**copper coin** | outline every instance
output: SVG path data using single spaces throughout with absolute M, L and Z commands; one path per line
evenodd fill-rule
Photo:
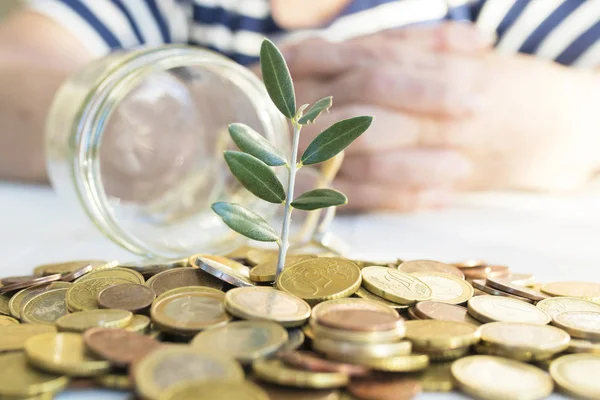
M 469 259 L 467 260 L 453 263 L 452 265 L 457 266 L 455 267 L 462 269 L 460 270 L 467 269 L 477 267 L 486 266 L 487 264 L 485 261 L 476 259 Z
M 155 275 L 146 282 L 147 286 L 153 289 L 157 296 L 158 296 L 168 290 L 175 288 L 189 286 L 205 286 L 221 290 L 223 287 L 223 282 L 200 269 L 196 268 L 183 267 L 164 271 Z
M 505 292 L 529 299 L 537 302 L 546 299 L 550 297 L 548 296 L 529 288 L 516 285 L 512 284 L 511 279 L 507 277 L 496 278 L 488 277 L 486 280 L 486 285 L 501 291 Z
M 0 283 L 4 286 L 6 286 L 31 280 L 36 278 L 36 276 L 15 276 L 11 277 L 1 278 Z
M 308 351 L 294 351 L 290 352 L 280 352 L 277 355 L 284 363 L 291 367 L 316 372 L 337 372 L 344 373 L 350 376 L 364 376 L 369 373 L 369 369 L 363 366 L 336 362 L 327 360 L 320 357 L 315 353 Z
M 481 265 L 483 266 L 478 266 L 466 269 L 462 269 L 461 271 L 463 272 L 466 279 L 484 279 L 488 277 L 492 271 L 491 267 L 486 265 Z
M 470 316 L 466 307 L 438 302 L 432 301 L 418 302 L 413 308 L 416 315 L 422 319 L 430 319 L 446 321 L 467 322 L 478 326 L 482 324 Z
M 340 392 L 333 389 L 324 389 L 318 390 L 312 389 L 290 388 L 266 383 L 252 376 L 249 379 L 264 390 L 268 395 L 269 400 L 342 400 Z
M 424 260 L 414 260 L 412 261 L 406 261 L 401 264 L 397 269 L 404 272 L 409 273 L 424 271 L 427 272 L 437 272 L 446 273 L 457 277 L 461 279 L 466 278 L 462 271 L 455 266 L 444 263 L 436 261 Z
M 403 322 L 397 313 L 392 309 L 382 304 L 366 300 L 353 298 L 351 299 L 343 299 L 333 300 L 321 303 L 313 308 L 312 317 L 321 325 L 332 328 L 353 331 L 387 331 L 397 329 Z
M 506 266 L 496 265 L 490 265 L 489 268 L 490 268 L 490 272 L 488 276 L 489 277 L 495 277 L 493 278 L 502 277 L 508 277 L 510 274 L 510 268 Z
M 90 272 L 94 269 L 94 266 L 90 265 L 86 265 L 82 267 L 75 270 L 63 273 L 61 279 L 62 281 L 71 282 Z
M 0 287 L 0 293 L 3 293 L 25 288 L 39 285 L 56 281 L 61 278 L 61 274 L 56 274 L 43 277 L 30 277 L 30 279 L 21 280 L 20 282 L 16 282 L 12 284 Z
M 101 308 L 127 310 L 133 312 L 141 312 L 148 309 L 151 305 L 156 296 L 153 289 L 141 284 L 129 283 L 124 283 L 108 287 L 102 290 L 98 295 L 97 301 Z
M 486 280 L 473 280 L 472 283 L 473 287 L 482 291 L 489 295 L 509 297 L 522 301 L 532 304 L 536 303 L 533 300 L 495 289 L 486 285 Z
M 417 380 L 404 377 L 387 377 L 381 376 L 371 378 L 352 380 L 347 388 L 352 395 L 364 400 L 407 400 L 412 398 L 422 391 L 421 383 Z
M 108 328 L 93 328 L 86 331 L 83 336 L 84 342 L 87 347 L 91 352 L 117 366 L 124 367 L 142 358 L 163 344 L 150 337 L 134 332 L 130 332 L 122 329 Z
M 409 307 L 407 313 L 411 320 L 415 320 L 424 319 L 419 315 L 417 314 L 414 307 Z

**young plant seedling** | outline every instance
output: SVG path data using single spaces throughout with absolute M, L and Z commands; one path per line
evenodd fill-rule
M 367 130 L 373 119 L 369 116 L 361 116 L 339 121 L 323 131 L 311 142 L 298 161 L 298 150 L 300 133 L 303 125 L 314 123 L 317 118 L 332 106 L 332 97 L 327 97 L 317 101 L 309 109 L 307 104 L 296 109 L 296 101 L 292 78 L 283 56 L 272 42 L 265 39 L 262 44 L 260 54 L 260 61 L 264 84 L 271 99 L 280 112 L 289 120 L 293 128 L 293 139 L 291 160 L 287 160 L 284 154 L 261 135 L 248 126 L 240 123 L 234 123 L 228 126 L 231 138 L 241 151 L 225 151 L 224 158 L 231 172 L 244 187 L 256 196 L 266 201 L 284 206 L 284 218 L 280 236 L 274 228 L 258 214 L 235 203 L 217 202 L 212 205 L 213 209 L 231 229 L 253 240 L 268 242 L 276 242 L 279 247 L 277 266 L 277 276 L 282 271 L 289 246 L 288 237 L 293 209 L 311 210 L 347 204 L 347 197 L 341 192 L 331 189 L 314 189 L 294 198 L 294 189 L 296 173 L 302 166 L 321 163 L 330 159 L 342 151 Z M 273 167 L 287 167 L 288 175 L 287 191 L 274 172 Z

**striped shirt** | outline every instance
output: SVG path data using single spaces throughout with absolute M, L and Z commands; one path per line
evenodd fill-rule
M 443 20 L 472 21 L 480 29 L 497 37 L 496 50 L 504 54 L 527 53 L 565 65 L 587 68 L 600 67 L 600 0 L 352 0 L 338 16 L 328 23 L 315 29 L 287 31 L 278 26 L 270 12 L 269 0 L 29 0 L 29 7 L 52 18 L 81 38 L 96 56 L 102 56 L 112 50 L 142 46 L 154 46 L 167 43 L 185 43 L 201 46 L 218 51 L 244 65 L 257 62 L 261 41 L 266 36 L 275 40 L 298 39 L 311 36 L 319 36 L 331 41 L 340 41 L 359 36 L 418 23 L 430 23 Z

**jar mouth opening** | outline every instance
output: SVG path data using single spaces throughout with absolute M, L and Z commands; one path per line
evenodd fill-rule
M 212 98 L 218 98 L 219 89 L 234 88 L 242 99 L 230 99 L 230 104 L 222 106 L 235 112 L 235 102 L 240 100 L 249 108 L 265 136 L 269 139 L 288 141 L 286 122 L 269 100 L 261 81 L 247 69 L 212 51 L 184 46 L 171 46 L 139 51 L 128 56 L 101 79 L 90 91 L 76 117 L 75 133 L 70 137 L 76 142 L 72 144 L 75 151 L 71 170 L 79 199 L 91 219 L 104 234 L 131 252 L 146 257 L 175 258 L 205 251 L 216 253 L 227 252 L 241 243 L 244 238 L 227 230 L 215 235 L 206 235 L 206 242 L 183 239 L 183 223 L 166 226 L 165 212 L 148 212 L 148 206 L 142 213 L 139 206 L 121 196 L 114 196 L 107 192 L 114 189 L 107 177 L 109 168 L 127 169 L 125 162 L 134 151 L 123 150 L 111 166 L 106 161 L 107 137 L 118 108 L 127 101 L 128 97 L 150 78 L 175 71 L 182 80 L 194 80 L 194 76 L 184 76 L 191 71 L 209 72 L 214 75 L 213 87 L 204 100 L 209 103 Z M 163 155 L 173 141 L 168 139 L 173 132 L 166 132 L 161 142 L 153 147 L 152 156 L 170 163 L 170 158 Z M 218 230 L 214 222 L 207 222 L 213 212 L 205 208 L 201 210 L 196 210 L 194 216 L 206 222 L 205 226 L 198 225 L 198 229 Z M 274 206 L 260 201 L 253 205 L 267 218 L 275 214 Z M 221 186 L 205 184 L 213 191 L 207 197 L 229 196 Z M 150 175 L 145 182 L 144 190 L 155 191 L 159 185 Z M 122 118 L 128 127 L 135 130 L 141 123 Z M 214 169 L 212 178 L 223 180 Z M 193 212 L 194 206 L 193 202 L 187 206 L 188 212 Z M 201 173 L 194 158 L 190 163 Z M 148 165 L 152 166 L 157 163 L 150 157 Z M 131 214 L 123 211 L 128 208 L 136 210 Z M 190 112 L 180 112 L 183 119 Z M 186 225 L 190 234 L 194 234 L 193 229 Z M 210 136 L 216 133 L 204 128 Z M 215 116 L 203 115 L 207 120 Z M 154 91 L 152 81 L 149 90 Z M 167 237 L 170 231 L 174 238 Z M 163 121 L 171 118 L 167 114 Z M 144 173 L 143 167 L 137 172 Z M 206 165 L 211 163 L 207 158 Z

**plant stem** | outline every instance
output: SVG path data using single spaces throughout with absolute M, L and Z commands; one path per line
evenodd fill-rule
M 281 235 L 281 242 L 277 264 L 276 276 L 279 276 L 283 269 L 288 248 L 289 248 L 289 231 L 291 220 L 291 215 L 293 210 L 291 203 L 294 197 L 294 192 L 295 180 L 297 169 L 297 157 L 301 127 L 294 119 L 292 121 L 293 131 L 292 159 L 290 165 L 289 172 L 288 187 L 284 209 L 284 217 Z

